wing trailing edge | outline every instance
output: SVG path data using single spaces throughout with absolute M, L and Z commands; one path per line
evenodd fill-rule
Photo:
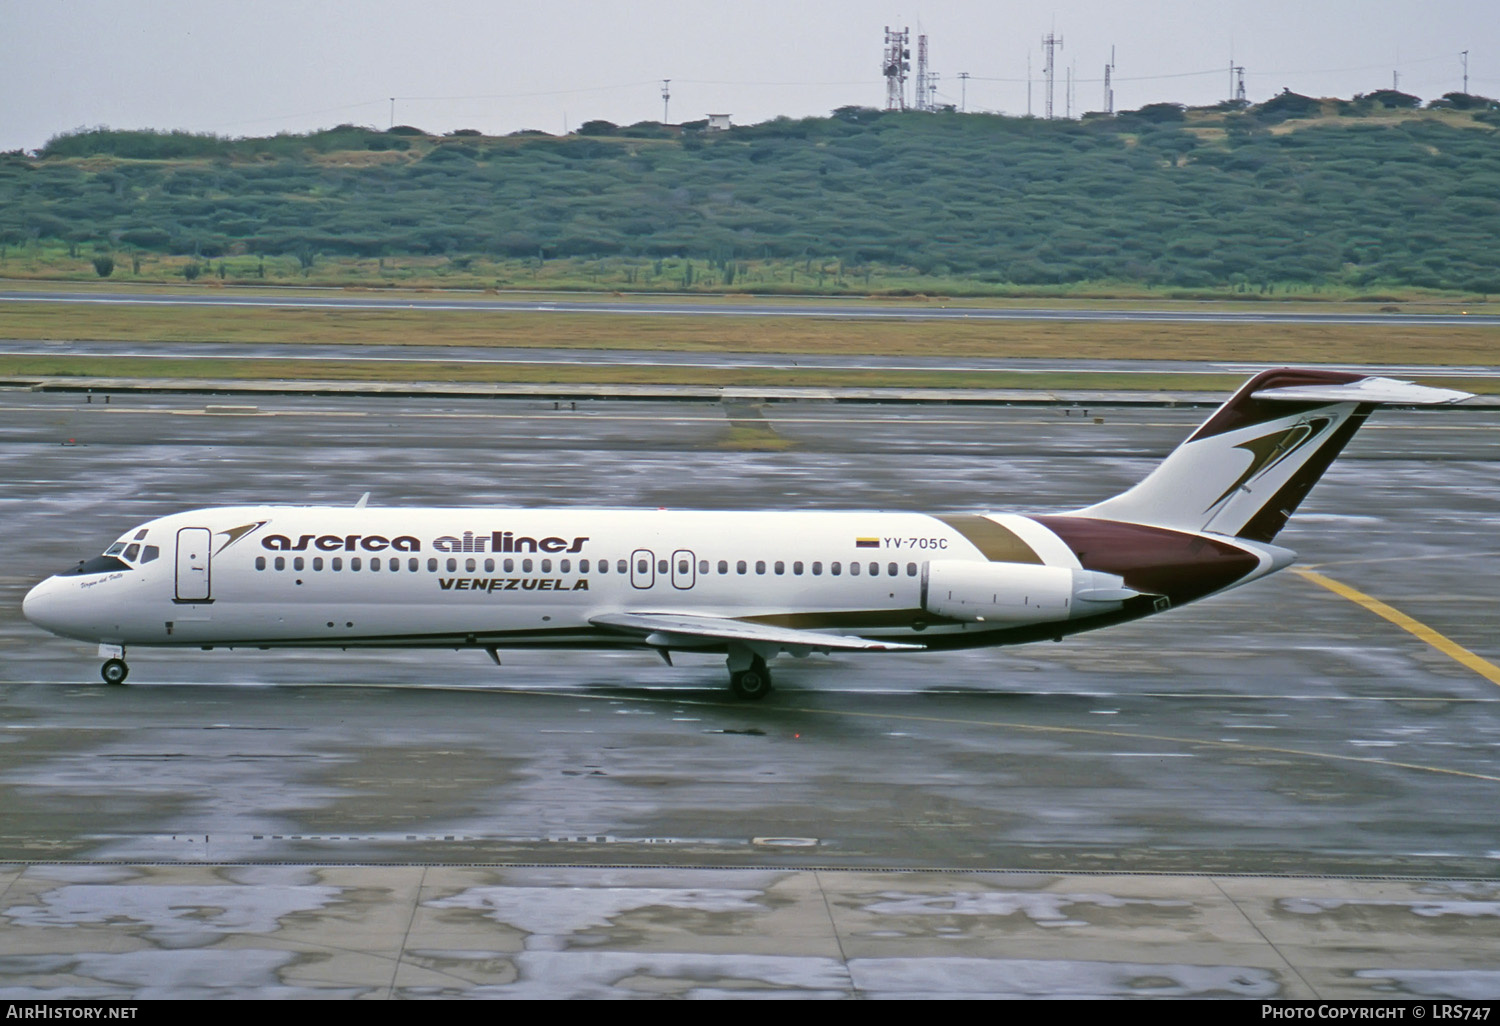
M 592 625 L 640 636 L 646 644 L 665 649 L 681 649 L 705 647 L 718 643 L 736 643 L 748 646 L 767 646 L 796 653 L 854 650 L 875 651 L 922 650 L 924 646 L 904 643 L 880 641 L 821 632 L 759 624 L 729 617 L 672 613 L 626 613 L 601 614 L 588 620 Z

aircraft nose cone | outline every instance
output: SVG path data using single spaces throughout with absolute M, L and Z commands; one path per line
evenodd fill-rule
M 55 633 L 62 622 L 62 604 L 53 580 L 49 578 L 33 587 L 23 599 L 22 609 L 23 615 L 32 624 Z

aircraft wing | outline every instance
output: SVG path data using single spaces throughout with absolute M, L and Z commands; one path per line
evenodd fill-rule
M 671 613 L 616 613 L 592 617 L 589 622 L 597 626 L 643 636 L 646 643 L 664 648 L 686 648 L 701 647 L 714 641 L 739 642 L 749 646 L 770 646 L 795 652 L 845 650 L 889 651 L 904 650 L 922 650 L 924 646 L 897 642 L 879 641 L 806 630 L 766 625 L 727 617 Z

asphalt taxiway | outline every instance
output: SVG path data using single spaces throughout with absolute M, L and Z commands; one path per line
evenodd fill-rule
M 285 995 L 990 994 L 1491 997 L 1500 996 L 1500 833 L 1492 813 L 1500 791 L 1499 466 L 1494 409 L 1378 413 L 1280 536 L 1322 580 L 1292 571 L 1157 618 L 1043 646 L 958 653 L 783 660 L 765 703 L 737 704 L 723 692 L 721 661 L 617 652 L 515 653 L 497 670 L 481 653 L 131 651 L 131 684 L 106 688 L 90 647 L 45 636 L 18 616 L 25 588 L 153 516 L 194 506 L 261 501 L 404 504 L 1065 510 L 1129 486 L 1202 419 L 1203 410 L 920 407 L 814 403 L 580 403 L 400 398 L 115 396 L 109 405 L 74 395 L 0 392 L 0 502 L 7 538 L 0 597 L 0 997 Z
M 532 296 L 507 300 L 451 289 L 440 295 L 384 295 L 336 290 L 217 288 L 211 291 L 129 291 L 109 292 L 50 290 L 0 291 L 0 302 L 74 304 L 113 306 L 186 306 L 317 309 L 337 311 L 418 309 L 436 311 L 556 313 L 663 317 L 684 316 L 779 317 L 810 319 L 1028 321 L 1133 323 L 1396 324 L 1411 326 L 1467 326 L 1500 324 L 1500 315 L 1464 311 L 1419 313 L 1266 309 L 1226 310 L 1209 303 L 1184 302 L 1153 309 L 975 307 L 951 300 L 876 300 L 866 297 L 763 297 L 756 299 L 680 295 L 666 301 L 647 295 L 555 299 Z

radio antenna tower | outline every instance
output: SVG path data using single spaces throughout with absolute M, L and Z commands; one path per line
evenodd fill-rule
M 1242 105 L 1247 104 L 1244 81 L 1245 66 L 1235 65 L 1231 59 L 1230 68 L 1231 99 L 1233 103 Z
M 928 97 L 928 38 L 925 33 L 918 36 L 917 60 L 917 69 L 914 99 L 914 108 L 919 111 L 929 110 Z
M 1054 96 L 1055 74 L 1054 49 L 1063 45 L 1063 38 L 1050 33 L 1041 41 L 1046 49 L 1044 73 L 1046 85 L 1045 112 L 1045 118 L 1051 121 L 1054 117 Z
M 669 124 L 668 110 L 670 97 L 669 86 L 670 79 L 662 79 L 662 85 L 661 94 L 664 106 L 663 124 Z
M 909 28 L 905 28 L 899 32 L 894 32 L 886 25 L 883 71 L 887 83 L 886 98 L 886 111 L 906 110 L 905 91 L 906 74 L 910 69 L 910 52 L 908 48 Z
M 1112 73 L 1115 67 L 1115 49 L 1112 45 L 1110 62 L 1104 66 L 1104 85 L 1103 87 L 1105 112 L 1114 115 L 1114 95 L 1112 87 Z

